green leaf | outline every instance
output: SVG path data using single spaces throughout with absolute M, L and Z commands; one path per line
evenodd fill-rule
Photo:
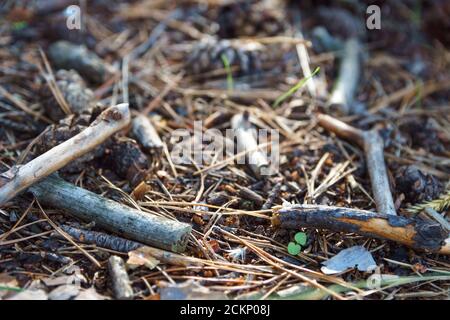
M 302 87 L 303 87 L 305 83 L 320 71 L 320 67 L 316 67 L 312 74 L 302 79 L 295 85 L 285 93 L 276 99 L 273 105 L 273 108 L 276 108 L 278 106 L 285 100 L 291 96 Z
M 303 232 L 299 232 L 297 233 L 296 233 L 294 238 L 297 243 L 298 244 L 302 246 L 304 246 L 306 243 L 307 239 L 307 235 Z
M 287 249 L 289 254 L 293 255 L 297 255 L 299 254 L 301 250 L 301 246 L 293 242 L 290 242 L 288 245 Z

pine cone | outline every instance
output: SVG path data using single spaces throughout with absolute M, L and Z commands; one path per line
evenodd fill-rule
M 425 174 L 416 167 L 414 166 L 405 166 L 398 169 L 396 176 L 396 183 L 397 187 L 400 192 L 404 193 L 406 200 L 412 203 L 416 203 L 424 201 L 429 201 L 439 196 L 443 189 L 442 184 L 433 176 L 429 174 Z
M 282 12 L 265 6 L 257 1 L 243 1 L 224 6 L 220 8 L 215 19 L 219 25 L 219 36 L 223 38 L 251 37 L 258 36 L 274 36 L 283 33 L 286 29 L 286 25 L 284 22 Z
M 238 66 L 240 70 L 239 74 L 248 74 L 260 71 L 261 67 L 260 55 L 261 51 L 242 45 L 236 46 L 227 40 L 216 41 L 211 40 L 201 41 L 193 50 L 188 59 L 187 67 L 190 72 L 197 74 L 224 68 L 224 62 L 221 55 L 225 56 L 231 66 Z
M 84 111 L 92 109 L 96 104 L 94 93 L 88 88 L 83 80 L 77 72 L 73 70 L 60 70 L 55 74 L 56 83 L 69 107 L 73 114 L 80 114 Z M 57 121 L 65 117 L 65 115 L 54 96 L 49 87 L 46 84 L 41 91 L 43 98 L 43 105 L 46 112 L 51 119 Z
M 146 155 L 141 150 L 134 140 L 126 138 L 115 138 L 106 152 L 106 164 L 119 176 L 129 181 L 132 186 L 135 186 L 145 179 L 149 169 L 149 163 Z

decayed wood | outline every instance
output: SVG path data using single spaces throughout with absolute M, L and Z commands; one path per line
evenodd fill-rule
M 372 190 L 376 206 L 378 211 L 385 214 L 396 215 L 394 203 L 390 189 L 388 176 L 386 166 L 384 159 L 384 146 L 382 138 L 376 130 L 365 131 L 357 129 L 348 125 L 341 121 L 327 115 L 319 114 L 317 118 L 319 124 L 328 130 L 343 138 L 357 143 L 365 152 L 366 162 L 371 182 Z
M 67 182 L 56 176 L 52 175 L 41 182 L 30 188 L 30 190 L 40 202 L 61 209 L 74 216 L 87 221 L 93 221 L 98 225 L 110 231 L 141 242 L 150 245 L 176 252 L 180 252 L 184 251 L 191 231 L 191 225 L 187 224 L 143 212 L 105 198 Z
M 133 133 L 136 138 L 141 144 L 143 147 L 149 151 L 161 151 L 163 147 L 163 143 L 160 138 L 156 130 L 147 116 L 141 115 L 137 115 L 132 122 L 132 127 Z
M 102 112 L 98 117 L 89 127 L 70 139 L 53 148 L 24 165 L 19 167 L 15 166 L 6 172 L 0 175 L 0 205 L 4 204 L 25 189 L 76 159 L 92 150 L 116 132 L 122 129 L 130 123 L 130 114 L 128 104 L 120 104 L 109 108 Z
M 449 233 L 438 223 L 417 218 L 409 218 L 355 209 L 317 205 L 296 205 L 290 207 L 279 209 L 274 216 L 272 220 L 273 225 L 288 229 L 297 229 L 304 227 L 322 229 L 326 229 L 338 232 L 350 232 L 381 239 L 385 239 L 397 242 L 416 249 L 450 255 L 450 248 Z
M 329 105 L 335 105 L 346 114 L 352 113 L 352 106 L 355 93 L 358 86 L 361 70 L 361 46 L 359 42 L 356 38 L 350 38 L 345 42 L 339 71 L 339 75 L 328 102 Z
M 185 256 L 145 245 L 144 244 L 101 232 L 88 230 L 84 230 L 66 225 L 62 225 L 61 228 L 67 233 L 79 241 L 85 243 L 96 244 L 97 246 L 121 252 L 127 253 L 138 248 L 145 247 L 146 252 L 158 260 L 164 263 L 180 266 L 197 265 L 203 265 L 204 261 L 201 259 Z
M 108 260 L 108 268 L 110 277 L 111 277 L 114 296 L 117 299 L 124 300 L 133 298 L 133 290 L 131 286 L 130 281 L 128 274 L 126 270 L 125 264 L 122 258 L 112 255 Z
M 236 141 L 237 139 L 238 152 L 247 152 L 246 155 L 247 162 L 249 166 L 256 176 L 259 177 L 266 171 L 266 173 L 269 168 L 269 163 L 265 155 L 258 148 L 258 143 L 256 139 L 256 130 L 251 124 L 249 120 L 249 116 L 247 113 L 234 115 L 231 121 L 231 126 L 235 131 Z

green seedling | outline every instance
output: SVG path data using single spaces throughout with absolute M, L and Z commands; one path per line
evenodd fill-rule
M 303 78 L 295 85 L 286 92 L 280 96 L 276 99 L 273 105 L 273 109 L 274 108 L 278 107 L 281 103 L 294 94 L 301 88 L 305 85 L 306 82 L 314 76 L 320 71 L 320 67 L 316 67 L 312 74 L 308 76 Z
M 307 235 L 303 232 L 299 232 L 295 234 L 294 238 L 295 242 L 290 242 L 287 247 L 288 253 L 292 255 L 297 255 L 300 253 L 302 246 L 305 246 L 307 241 Z
M 221 59 L 224 65 L 227 75 L 227 87 L 228 91 L 232 91 L 234 86 L 234 84 L 231 67 L 230 62 L 226 56 L 225 54 L 221 54 Z

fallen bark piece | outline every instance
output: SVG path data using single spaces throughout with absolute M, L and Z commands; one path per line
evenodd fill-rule
M 115 298 L 122 300 L 131 299 L 133 296 L 133 290 L 131 286 L 129 277 L 127 272 L 125 266 L 123 259 L 117 256 L 111 256 L 108 260 L 108 268 L 110 276 L 112 280 L 112 285 Z
M 149 214 L 126 206 L 117 202 L 110 200 L 67 182 L 56 176 L 51 176 L 30 189 L 39 201 L 52 206 L 63 210 L 76 217 L 90 222 L 94 221 L 98 226 L 140 242 L 176 252 L 184 252 L 192 226 L 188 224 Z
M 365 272 L 369 272 L 375 269 L 377 266 L 370 252 L 362 246 L 352 246 L 354 247 L 347 248 L 341 251 L 336 255 L 330 259 L 322 263 L 324 265 L 321 269 L 322 272 L 326 274 L 334 274 L 342 272 L 352 268 L 356 268 L 360 271 Z
M 138 115 L 133 119 L 132 123 L 133 133 L 136 138 L 147 151 L 153 152 L 155 151 L 160 152 L 163 147 L 163 143 L 160 138 L 156 130 L 148 117 L 142 115 Z
M 366 162 L 371 182 L 372 190 L 374 197 L 377 211 L 385 214 L 396 215 L 395 205 L 391 194 L 386 166 L 384 159 L 384 145 L 383 140 L 377 130 L 366 131 L 360 130 L 349 125 L 339 120 L 327 115 L 319 114 L 317 117 L 319 124 L 326 129 L 333 132 L 340 137 L 356 143 L 364 150 L 366 157 Z
M 235 131 L 235 135 L 237 140 L 238 152 L 247 152 L 246 157 L 248 163 L 251 169 L 257 177 L 267 174 L 269 170 L 269 163 L 265 155 L 258 148 L 258 143 L 256 139 L 256 131 L 249 121 L 249 117 L 248 113 L 235 115 L 231 120 L 231 126 Z
M 351 38 L 345 42 L 339 72 L 339 76 L 337 80 L 328 102 L 329 106 L 336 106 L 345 114 L 350 114 L 355 113 L 355 109 L 353 105 L 354 96 L 358 86 L 361 70 L 361 46 L 356 38 Z
M 13 167 L 8 171 L 0 175 L 0 205 L 4 204 L 22 191 L 83 155 L 92 150 L 102 143 L 113 134 L 128 125 L 130 121 L 130 116 L 128 104 L 124 103 L 111 107 L 102 112 L 92 124 L 84 130 L 70 139 L 58 145 L 24 165 L 19 167 Z
M 273 225 L 288 229 L 298 229 L 304 227 L 322 229 L 326 229 L 338 232 L 355 233 L 370 237 L 394 241 L 416 249 L 450 255 L 450 248 L 449 233 L 441 227 L 439 223 L 418 218 L 409 218 L 355 209 L 328 206 L 318 205 L 295 205 L 288 207 L 282 208 L 278 210 L 272 220 Z

